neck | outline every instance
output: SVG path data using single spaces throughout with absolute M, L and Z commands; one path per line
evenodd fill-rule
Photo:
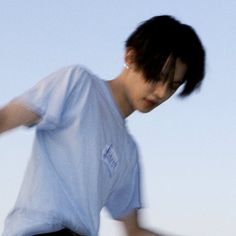
M 119 76 L 112 80 L 108 81 L 108 85 L 110 86 L 113 97 L 123 117 L 123 118 L 127 118 L 128 116 L 134 112 L 134 110 L 129 100 L 128 95 L 126 91 L 125 80 L 125 73 L 122 72 Z

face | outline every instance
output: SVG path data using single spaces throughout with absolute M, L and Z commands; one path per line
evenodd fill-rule
M 175 63 L 175 65 L 171 65 L 171 63 L 166 62 L 161 74 L 161 79 L 156 83 L 146 82 L 141 72 L 135 70 L 132 66 L 128 68 L 127 77 L 127 87 L 126 85 L 127 91 L 126 91 L 128 102 L 129 100 L 130 107 L 133 111 L 137 110 L 144 113 L 149 112 L 164 102 L 174 94 L 179 87 L 183 84 L 183 80 L 187 70 L 187 65 L 185 64 L 178 58 Z M 172 58 L 167 58 L 170 60 Z

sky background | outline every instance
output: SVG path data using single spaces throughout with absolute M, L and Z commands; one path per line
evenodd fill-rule
M 79 63 L 88 67 L 96 74 L 105 79 L 112 79 L 119 74 L 123 66 L 124 41 L 136 27 L 138 23 L 155 15 L 169 14 L 194 27 L 202 40 L 207 52 L 207 74 L 201 90 L 185 100 L 174 97 L 154 111 L 147 114 L 136 113 L 128 118 L 128 126 L 140 148 L 142 168 L 142 182 L 144 206 L 142 212 L 143 226 L 166 232 L 170 235 L 193 236 L 236 236 L 236 94 L 236 44 L 236 1 L 232 0 L 223 1 L 217 0 L 182 0 L 176 1 L 172 0 L 145 0 L 135 1 L 122 0 L 116 1 L 68 0 L 12 1 L 0 1 L 0 66 L 1 70 L 0 87 L 0 106 L 2 106 L 14 97 L 25 91 L 47 75 L 63 66 Z M 34 133 L 34 129 L 19 128 L 0 136 L 0 232 L 2 231 L 5 217 L 12 207 L 16 199 L 31 150 Z M 123 229 L 119 223 L 110 219 L 106 211 L 102 211 L 100 236 L 119 236 L 124 235 Z

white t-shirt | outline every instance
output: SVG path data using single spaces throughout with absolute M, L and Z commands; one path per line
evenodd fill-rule
M 99 230 L 100 214 L 101 209 L 105 206 L 111 214 L 113 218 L 118 219 L 126 215 L 134 209 L 141 207 L 140 198 L 140 189 L 139 164 L 137 147 L 127 130 L 125 121 L 122 117 L 113 99 L 107 82 L 99 78 L 83 67 L 77 65 L 64 68 L 50 75 L 41 81 L 34 87 L 14 100 L 27 107 L 41 116 L 41 120 L 36 125 L 36 133 L 31 157 L 29 161 L 21 189 L 14 207 L 5 220 L 5 228 L 3 236 L 25 236 L 56 231 L 66 227 L 79 234 L 86 235 L 97 235 Z

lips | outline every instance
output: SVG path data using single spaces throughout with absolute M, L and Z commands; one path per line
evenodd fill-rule
M 157 106 L 157 102 L 149 99 L 144 99 L 146 104 L 150 107 L 152 107 Z

